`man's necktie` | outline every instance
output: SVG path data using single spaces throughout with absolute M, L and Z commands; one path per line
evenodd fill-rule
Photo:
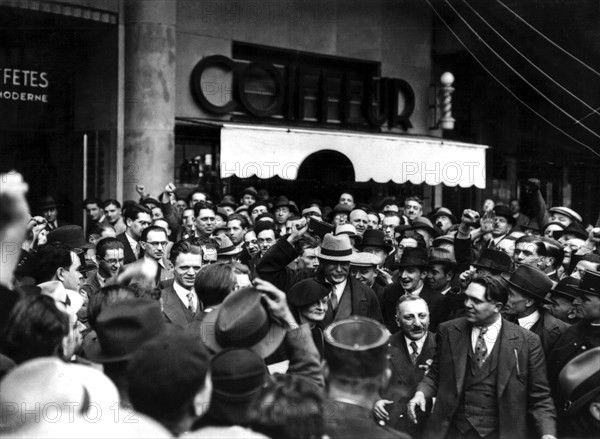
M 487 348 L 484 337 L 488 329 L 487 327 L 481 327 L 479 334 L 476 341 L 475 348 L 475 356 L 477 363 L 478 367 L 481 367 L 484 362 L 486 358 L 488 353 Z
M 412 353 L 410 354 L 410 358 L 413 365 L 415 364 L 419 354 L 418 353 L 418 347 L 415 341 L 412 341 L 410 344 L 411 350 L 412 348 Z
M 338 303 L 338 299 L 336 294 L 335 291 L 333 291 L 330 296 L 330 304 L 333 312 L 335 313 L 336 309 L 337 311 Z
M 190 290 L 187 294 L 188 304 L 188 309 L 193 313 L 191 314 L 195 314 L 196 311 L 194 305 L 193 298 L 193 294 L 195 294 L 191 291 Z

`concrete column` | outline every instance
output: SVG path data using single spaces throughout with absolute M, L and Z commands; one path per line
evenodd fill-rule
M 173 178 L 174 162 L 175 81 L 176 17 L 176 0 L 125 0 L 125 96 L 123 182 L 123 199 L 139 199 L 135 189 L 136 184 L 144 184 L 147 191 L 157 196 Z

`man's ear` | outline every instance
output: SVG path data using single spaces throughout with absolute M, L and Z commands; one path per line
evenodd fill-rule
M 128 228 L 129 227 L 130 227 L 133 222 L 130 218 L 125 218 L 125 222 Z
M 428 270 L 425 270 L 421 271 L 420 277 L 421 279 L 425 279 L 426 278 L 428 274 Z
M 145 250 L 146 250 L 146 243 L 145 241 L 141 241 L 140 239 L 139 243 L 142 249 Z
M 60 281 L 62 282 L 64 279 L 64 274 L 65 268 L 61 267 L 60 267 L 56 270 L 55 274 L 55 278 Z

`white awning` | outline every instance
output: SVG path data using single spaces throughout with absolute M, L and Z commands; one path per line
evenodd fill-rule
M 485 152 L 488 146 L 450 141 L 434 138 L 423 138 L 400 135 L 356 133 L 283 127 L 224 124 L 221 130 L 221 177 L 226 178 L 235 175 L 241 178 L 256 176 L 264 179 L 278 176 L 284 179 L 294 180 L 303 161 L 312 154 L 322 150 L 332 150 L 346 155 L 353 165 L 357 182 L 366 182 L 371 179 L 380 183 L 390 182 L 403 183 L 409 181 L 414 184 L 426 183 L 430 185 L 442 184 L 453 186 L 485 188 L 486 175 L 485 162 Z

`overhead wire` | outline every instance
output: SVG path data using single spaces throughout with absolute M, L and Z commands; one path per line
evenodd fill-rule
M 469 29 L 486 48 L 490 51 L 517 76 L 534 90 L 543 98 L 562 113 L 575 122 L 579 122 L 578 119 L 573 116 L 541 91 L 520 73 L 483 39 L 481 35 L 476 31 L 448 0 L 444 2 L 453 10 L 456 15 Z M 600 135 L 582 123 L 579 123 L 579 125 L 594 136 L 600 139 Z
M 491 24 L 465 0 L 461 1 L 484 23 L 510 47 L 529 64 L 533 67 L 545 77 L 564 91 L 570 96 L 582 104 L 593 112 L 590 114 L 598 113 L 598 109 L 596 109 L 570 91 L 558 82 L 540 68 L 509 41 L 497 31 L 492 24 Z M 581 119 L 577 122 L 581 121 Z
M 553 46 L 572 59 L 576 61 L 585 67 L 592 72 L 599 76 L 600 76 L 600 72 L 596 70 L 583 61 L 578 58 L 543 34 L 542 32 L 538 30 L 524 19 L 518 14 L 511 9 L 500 0 L 496 0 L 497 4 L 498 3 L 522 22 L 528 27 L 544 39 Z
M 458 35 L 432 4 L 429 0 L 423 0 L 428 4 L 435 14 L 443 23 L 457 40 L 473 58 L 492 78 L 519 102 L 551 126 L 571 140 L 587 149 L 596 156 L 600 157 L 600 154 L 591 147 L 577 139 L 570 134 L 559 127 L 547 118 L 541 114 L 519 97 L 506 85 L 483 64 L 472 51 Z

